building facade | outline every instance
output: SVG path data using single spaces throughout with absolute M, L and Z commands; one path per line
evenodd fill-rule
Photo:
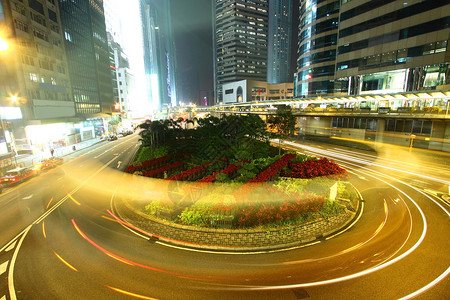
M 224 84 L 245 79 L 254 80 L 266 81 L 267 75 L 267 45 L 269 0 L 215 0 L 214 9 L 214 69 L 216 101 L 218 103 L 222 102 L 223 88 Z
M 3 138 L 0 138 L 0 153 L 5 154 L 29 149 L 29 140 L 26 136 L 26 127 L 44 122 L 54 122 L 61 118 L 74 118 L 75 112 L 61 27 L 61 18 L 57 1 L 43 1 L 32 0 L 25 2 L 2 0 L 0 4 L 0 35 L 9 43 L 9 50 L 0 52 L 1 67 L 0 71 L 1 121 Z
M 289 81 L 290 69 L 291 44 L 292 18 L 293 0 L 274 0 L 269 2 L 268 34 L 267 78 L 267 82 L 272 84 L 277 83 L 284 83 Z
M 143 32 L 144 56 L 144 62 L 146 81 L 148 92 L 153 110 L 159 110 L 165 107 L 176 105 L 176 88 L 174 68 L 175 64 L 174 46 L 171 19 L 171 1 L 141 0 L 141 13 Z
M 332 0 L 322 1 L 314 0 L 310 1 L 302 0 L 300 3 L 300 15 L 298 37 L 297 66 L 296 83 L 296 96 L 305 96 L 319 94 L 334 93 L 335 77 L 335 66 L 336 58 L 340 0 Z
M 83 116 L 90 116 L 102 113 L 111 113 L 114 104 L 112 82 L 110 71 L 109 55 L 102 0 L 60 1 L 61 16 L 68 62 L 68 69 L 71 80 L 76 113 Z
M 265 101 L 269 100 L 288 99 L 293 97 L 293 83 L 289 83 L 269 84 L 264 81 L 243 80 L 235 82 L 223 84 L 224 93 L 223 98 L 223 104 L 243 103 Z
M 104 13 L 103 0 L 89 0 L 89 10 L 90 22 L 92 33 L 95 58 L 95 65 L 99 89 L 99 93 L 101 108 L 101 112 L 104 114 L 111 114 L 114 110 L 115 101 L 113 91 L 113 86 L 111 74 L 111 68 L 109 51 Z
M 298 60 L 298 68 L 296 76 L 296 97 L 325 94 L 344 95 L 356 95 L 414 91 L 436 89 L 445 89 L 449 87 L 449 65 L 450 57 L 448 48 L 450 9 L 450 3 L 446 1 L 373 1 L 362 0 L 342 1 L 301 1 L 300 14 Z

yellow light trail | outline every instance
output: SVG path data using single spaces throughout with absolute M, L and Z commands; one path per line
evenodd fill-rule
M 46 238 L 46 234 L 45 229 L 44 220 L 42 223 L 42 229 L 44 238 Z
M 116 288 L 108 286 L 105 286 L 117 292 L 130 296 L 142 299 L 155 300 L 159 300 L 156 298 L 154 298 L 141 295 L 129 292 Z
M 69 194 L 68 193 L 68 197 L 75 203 L 80 206 L 82 205 L 77 201 Z
M 102 215 L 101 217 L 110 221 L 114 222 L 119 223 L 118 221 L 112 218 Z
M 50 205 L 53 200 L 53 196 L 48 203 L 46 208 L 48 211 L 48 209 Z
M 52 250 L 55 255 L 56 255 L 58 259 L 71 269 L 77 272 L 79 271 L 71 265 L 60 256 L 53 250 Z

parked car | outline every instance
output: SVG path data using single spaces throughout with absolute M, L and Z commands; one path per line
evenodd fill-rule
M 6 172 L 4 176 L 0 178 L 0 182 L 3 186 L 12 185 L 23 181 L 27 179 L 28 179 L 36 173 L 30 168 L 16 168 Z
M 114 134 L 112 134 L 108 136 L 107 139 L 109 141 L 113 141 L 118 139 L 118 137 Z

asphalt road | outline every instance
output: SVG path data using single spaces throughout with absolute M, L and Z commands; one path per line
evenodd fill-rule
M 0 197 L 0 299 L 279 299 L 394 299 L 416 297 L 420 299 L 450 299 L 449 268 L 450 264 L 449 217 L 449 205 L 440 197 L 448 186 L 450 168 L 437 159 L 448 160 L 446 156 L 421 157 L 419 153 L 384 147 L 378 153 L 352 150 L 327 145 L 307 144 L 284 144 L 297 151 L 331 158 L 351 172 L 351 182 L 358 188 L 364 200 L 363 212 L 354 226 L 340 234 L 314 244 L 284 251 L 252 253 L 218 253 L 174 246 L 152 241 L 125 228 L 108 213 L 116 194 L 138 192 L 125 190 L 130 179 L 122 173 L 137 149 L 138 137 L 133 135 L 115 141 L 101 143 L 67 157 L 63 165 L 10 190 Z

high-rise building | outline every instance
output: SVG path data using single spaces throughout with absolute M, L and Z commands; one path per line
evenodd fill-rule
M 109 65 L 111 74 L 112 81 L 113 97 L 114 107 L 114 111 L 121 111 L 116 108 L 118 103 L 119 103 L 119 89 L 118 85 L 117 76 L 116 53 L 116 48 L 120 47 L 114 40 L 110 32 L 107 32 L 108 42 Z
M 348 95 L 414 91 L 428 89 L 449 89 L 450 77 L 448 41 L 450 34 L 450 3 L 446 1 L 370 1 L 366 0 L 334 1 L 301 0 L 299 33 L 298 66 L 296 87 L 298 96 L 321 94 Z
M 0 116 L 2 128 L 0 142 L 0 154 L 10 152 L 15 150 L 20 152 L 23 146 L 28 146 L 32 138 L 25 136 L 25 127 L 29 125 L 41 124 L 41 120 L 47 123 L 56 122 L 62 118 L 71 118 L 75 116 L 71 87 L 64 47 L 59 8 L 57 1 L 40 1 L 34 0 L 24 1 L 0 0 L 0 37 L 4 38 L 9 44 L 9 50 L 0 52 Z
M 143 32 L 144 56 L 144 63 L 146 80 L 148 92 L 153 110 L 159 110 L 167 106 L 176 106 L 176 90 L 174 68 L 175 63 L 174 46 L 171 19 L 171 1 L 145 0 L 141 0 L 141 13 Z
M 289 81 L 290 73 L 290 69 L 291 41 L 293 0 L 271 0 L 269 4 L 268 33 L 268 47 L 267 70 L 267 82 L 271 84 L 278 83 L 284 83 Z
M 216 102 L 222 102 L 222 96 L 223 84 L 246 79 L 265 81 L 267 78 L 267 45 L 268 23 L 268 0 L 215 0 L 214 11 L 215 20 L 214 21 L 214 58 L 215 62 L 214 67 L 215 84 Z
M 328 0 L 324 1 L 312 0 L 301 0 L 300 5 L 300 14 L 298 42 L 298 54 L 297 65 L 298 67 L 295 85 L 296 85 L 297 96 L 301 96 L 317 94 L 325 94 L 334 91 L 335 71 L 335 64 L 337 48 L 337 37 L 339 21 L 339 14 L 340 0 Z
M 115 104 L 114 100 L 112 80 L 110 70 L 111 66 L 110 64 L 109 53 L 103 4 L 103 0 L 89 0 L 89 12 L 91 24 L 95 58 L 95 64 L 99 89 L 101 108 L 102 113 L 111 113 Z
M 118 98 L 117 102 L 120 106 L 120 110 L 124 115 L 129 116 L 131 108 L 130 101 L 130 90 L 134 88 L 134 78 L 130 70 L 128 58 L 119 44 L 112 41 L 111 43 L 111 47 L 113 51 L 115 70 L 116 79 L 115 79 Z
M 91 115 L 101 113 L 111 113 L 114 104 L 112 82 L 110 71 L 109 57 L 104 15 L 103 12 L 103 5 L 101 0 L 94 0 L 64 1 L 60 0 L 61 18 L 63 27 L 68 64 L 68 69 L 70 76 L 75 104 L 77 114 L 86 115 Z

